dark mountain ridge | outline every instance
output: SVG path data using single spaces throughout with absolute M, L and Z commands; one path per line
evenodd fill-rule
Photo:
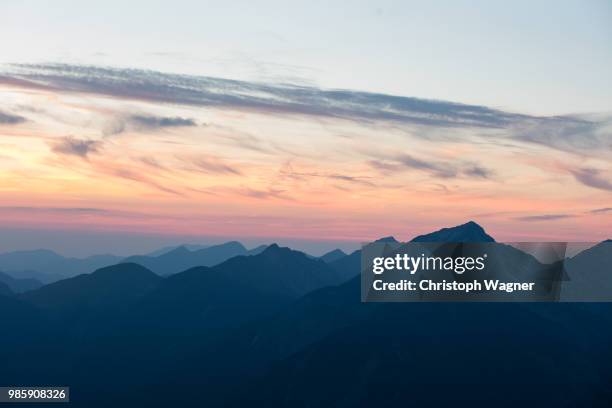
M 212 267 L 198 266 L 163 279 L 137 264 L 121 264 L 32 291 L 18 297 L 0 297 L 0 317 L 5 318 L 16 335 L 0 336 L 0 362 L 0 383 L 23 384 L 69 384 L 73 387 L 72 406 L 105 407 L 121 402 L 124 406 L 256 406 L 285 407 L 328 406 L 349 407 L 372 406 L 404 406 L 407 400 L 419 406 L 444 406 L 459 403 L 474 406 L 602 406 L 611 399 L 612 367 L 610 305 L 556 304 L 420 303 L 360 303 L 360 250 L 329 263 L 274 244 L 258 255 L 234 257 Z M 482 230 L 466 224 L 427 235 L 427 241 L 443 242 L 451 235 L 455 241 L 492 238 Z
M 496 242 L 490 235 L 488 235 L 482 227 L 473 221 L 466 222 L 468 223 L 448 228 L 443 228 L 437 231 L 428 234 L 420 235 L 412 239 L 411 242 L 445 242 L 449 243 L 458 242 Z
M 87 312 L 106 312 L 111 308 L 123 306 L 142 296 L 158 284 L 161 278 L 141 265 L 129 264 L 119 264 L 99 269 L 90 274 L 85 274 L 52 283 L 35 290 L 22 294 L 21 298 L 42 309 L 51 311 L 55 314 L 65 316 L 83 315 Z

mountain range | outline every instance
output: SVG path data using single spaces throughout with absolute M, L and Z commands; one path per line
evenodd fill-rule
M 240 255 L 253 255 L 259 253 L 265 249 L 267 245 L 261 245 L 248 251 L 241 243 L 233 241 L 222 244 L 206 247 L 198 245 L 186 245 L 162 248 L 147 255 L 130 256 L 126 258 L 113 255 L 95 255 L 84 258 L 77 258 L 65 257 L 49 250 L 18 251 L 0 254 L 0 280 L 7 284 L 17 292 L 28 290 L 63 279 L 92 272 L 97 269 L 123 262 L 128 263 L 137 263 L 144 266 L 161 275 L 166 275 L 182 271 L 194 266 L 211 266 L 222 262 L 232 257 Z
M 18 294 L 0 284 L 0 318 L 5 327 L 0 340 L 0 384 L 71 385 L 72 406 L 227 406 L 309 407 L 328 406 L 347 407 L 415 405 L 420 406 L 444 406 L 454 404 L 474 406 L 605 406 L 612 398 L 611 304 L 555 303 L 361 303 L 360 298 L 360 249 L 348 255 L 334 254 L 333 259 L 316 259 L 297 251 L 271 244 L 256 254 L 243 253 L 211 266 L 191 266 L 192 259 L 208 259 L 197 250 L 177 249 L 144 259 L 168 277 L 160 276 L 145 265 L 126 261 Z M 419 242 L 493 242 L 493 238 L 474 222 L 415 238 Z M 610 270 L 610 249 L 599 245 L 569 261 L 596 267 L 598 275 Z M 186 270 L 178 271 L 168 259 L 178 259 L 181 253 L 188 258 Z M 222 248 L 229 251 L 246 251 L 233 243 Z M 514 248 L 502 247 L 511 256 L 517 256 Z M 390 236 L 380 242 L 396 243 Z
M 152 271 L 160 275 L 169 275 L 180 272 L 192 267 L 201 266 L 213 266 L 233 257 L 247 255 L 255 255 L 262 252 L 266 248 L 265 244 L 248 251 L 241 243 L 234 241 L 194 250 L 191 250 L 185 246 L 180 246 L 156 256 L 134 256 L 126 258 L 121 262 L 136 263 L 146 267 Z

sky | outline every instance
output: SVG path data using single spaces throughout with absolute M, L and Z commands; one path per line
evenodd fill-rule
M 612 3 L 601 1 L 460 2 L 282 2 L 108 1 L 91 6 L 77 1 L 2 1 L 1 8 L 0 56 L 0 251 L 44 247 L 73 255 L 109 252 L 128 254 L 178 242 L 218 242 L 228 238 L 254 243 L 275 241 L 319 253 L 337 246 L 349 249 L 361 242 L 392 234 L 401 239 L 475 219 L 500 241 L 595 241 L 610 238 L 612 220 Z

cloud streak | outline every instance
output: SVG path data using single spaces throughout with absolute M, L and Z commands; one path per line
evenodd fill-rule
M 174 74 L 145 70 L 62 64 L 10 64 L 0 68 L 0 84 L 56 92 L 84 93 L 132 100 L 231 109 L 277 115 L 295 115 L 356 121 L 363 123 L 387 123 L 391 125 L 426 126 L 441 128 L 465 128 L 502 129 L 506 132 L 497 137 L 573 152 L 610 150 L 612 146 L 612 119 L 608 117 L 590 117 L 573 115 L 542 117 L 514 113 L 483 106 L 351 90 L 325 89 L 312 86 L 241 81 L 211 77 Z M 134 115 L 114 123 L 107 131 L 108 135 L 122 133 L 129 124 L 142 129 L 159 129 L 180 126 L 198 126 L 193 119 L 177 117 L 159 117 L 147 115 Z
M 604 207 L 606 208 L 601 208 L 590 210 L 589 213 L 594 214 L 601 214 L 605 213 L 612 212 L 612 207 Z
M 130 122 L 141 127 L 151 129 L 175 127 L 193 127 L 198 125 L 194 120 L 190 118 L 174 117 L 162 117 L 147 115 L 133 115 L 128 118 Z
M 52 150 L 56 153 L 61 154 L 78 156 L 86 159 L 90 154 L 98 152 L 101 146 L 101 142 L 93 140 L 79 139 L 69 136 L 68 136 L 52 144 Z
M 371 181 L 372 177 L 366 176 L 355 176 L 336 173 L 307 172 L 299 171 L 295 171 L 291 163 L 287 161 L 281 168 L 278 173 L 281 178 L 286 178 L 294 180 L 303 181 L 312 178 L 317 178 L 356 184 L 367 187 L 376 187 L 376 184 Z
M 128 129 L 132 129 L 138 131 L 155 131 L 168 128 L 172 128 L 197 127 L 198 125 L 194 119 L 190 118 L 161 116 L 137 114 L 125 116 L 119 116 L 109 123 L 106 126 L 103 132 L 106 136 L 117 135 L 124 132 Z
M 385 173 L 394 173 L 409 170 L 416 170 L 425 172 L 433 177 L 446 179 L 462 177 L 480 179 L 490 179 L 493 175 L 492 171 L 480 165 L 472 163 L 449 162 L 438 160 L 425 160 L 407 154 L 404 154 L 382 160 L 375 159 L 369 161 L 370 166 Z
M 604 177 L 601 171 L 597 169 L 591 168 L 579 168 L 577 169 L 571 169 L 570 171 L 577 181 L 587 186 L 598 189 L 606 191 L 612 191 L 612 182 Z
M 544 214 L 542 215 L 526 216 L 514 218 L 518 221 L 527 222 L 539 222 L 552 221 L 571 218 L 575 217 L 575 215 L 569 214 Z
M 204 157 L 199 157 L 192 160 L 192 164 L 195 166 L 197 170 L 203 171 L 207 173 L 219 174 L 234 175 L 242 175 L 242 172 L 238 169 L 220 161 L 220 160 L 212 158 Z
M 0 111 L 0 124 L 5 124 L 10 125 L 19 124 L 25 122 L 26 120 L 24 117 L 7 113 L 2 111 Z
M 65 92 L 82 92 L 131 99 L 200 106 L 222 107 L 280 114 L 294 114 L 364 121 L 388 121 L 408 124 L 453 127 L 471 127 L 502 128 L 531 117 L 481 106 L 357 91 L 322 89 L 310 86 L 268 84 L 200 76 L 181 75 L 142 70 L 59 64 L 42 64 L 38 65 L 12 64 L 3 76 L 4 82 Z
M 21 206 L 0 206 L 0 211 L 9 211 L 32 212 L 36 213 L 41 212 L 59 213 L 76 214 L 85 214 L 92 213 L 96 214 L 101 213 L 107 213 L 108 210 L 99 208 L 77 207 L 43 207 Z

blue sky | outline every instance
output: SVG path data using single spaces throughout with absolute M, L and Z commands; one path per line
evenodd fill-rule
M 525 113 L 547 115 L 609 111 L 612 104 L 612 3 L 605 1 L 439 1 L 432 2 L 390 1 L 229 2 L 225 1 L 106 1 L 97 3 L 61 0 L 51 2 L 2 0 L 0 13 L 4 16 L 0 30 L 3 40 L 0 62 L 54 62 L 148 68 L 156 70 L 248 80 L 314 84 L 326 88 L 343 88 L 478 104 Z

